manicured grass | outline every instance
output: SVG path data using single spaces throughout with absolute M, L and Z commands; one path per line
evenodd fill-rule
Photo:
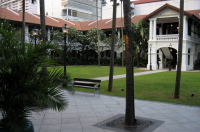
M 102 77 L 109 76 L 110 67 L 108 66 L 68 66 L 67 69 L 67 71 L 70 75 L 72 79 L 75 78 L 91 78 Z M 116 66 L 115 68 L 114 66 L 114 75 L 116 75 L 125 74 L 126 72 L 126 68 L 124 67 L 120 67 Z M 142 72 L 147 70 L 134 69 L 135 71 L 134 70 L 135 74 L 137 72 Z M 63 67 L 55 67 L 58 68 L 63 69 Z
M 171 72 L 167 71 L 167 72 L 158 73 L 138 76 L 134 77 L 135 94 L 135 98 L 140 99 L 158 101 L 167 102 L 190 105 L 200 106 L 200 82 L 199 84 L 200 76 L 200 72 L 182 72 L 181 81 L 180 95 L 180 99 L 174 99 L 174 93 L 176 77 L 176 72 L 172 71 Z M 71 67 L 67 67 L 67 72 L 71 74 L 72 79 L 76 77 L 85 78 L 91 78 L 108 76 L 109 74 L 109 67 L 107 66 L 69 66 Z M 120 79 L 114 79 L 113 82 L 113 90 L 114 91 L 110 92 L 107 91 L 108 87 L 108 81 L 102 81 L 101 84 L 101 94 L 105 94 L 110 95 L 124 97 L 126 96 L 126 80 L 127 79 L 124 78 Z M 125 67 L 115 67 L 114 70 L 114 75 L 126 74 L 125 73 Z M 93 93 L 93 90 L 84 89 L 80 88 L 75 89 L 79 91 L 89 92 Z M 142 72 L 146 70 L 142 70 L 134 69 L 134 72 Z M 192 94 L 194 94 L 194 97 L 191 97 Z M 64 67 L 59 67 L 62 68 Z
M 200 106 L 200 82 L 199 84 L 200 76 L 200 72 L 182 72 L 181 84 L 180 95 L 180 99 L 174 99 L 174 92 L 175 86 L 176 72 L 171 71 L 173 72 L 167 72 L 151 74 L 138 76 L 134 77 L 135 94 L 135 98 L 140 99 L 150 100 L 157 101 L 168 102 L 180 104 L 193 105 Z M 101 84 L 101 94 L 104 94 L 116 96 L 125 97 L 126 91 L 126 80 L 127 79 L 124 78 L 120 79 L 115 79 L 113 82 L 113 90 L 114 91 L 110 92 L 107 91 L 108 87 L 108 81 L 103 81 Z M 76 90 L 93 93 L 93 90 L 83 89 L 76 89 Z M 191 94 L 194 94 L 194 97 L 191 97 Z M 99 70 L 101 69 L 100 67 Z

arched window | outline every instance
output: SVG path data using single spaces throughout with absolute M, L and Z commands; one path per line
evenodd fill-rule
M 190 49 L 188 49 L 188 65 L 190 65 Z

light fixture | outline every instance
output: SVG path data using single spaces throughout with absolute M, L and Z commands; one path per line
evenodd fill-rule
M 67 24 L 64 24 L 64 26 L 62 28 L 63 33 L 68 33 L 69 26 L 68 28 Z
M 38 36 L 39 30 L 35 28 L 32 30 L 32 35 L 34 36 L 35 42 L 35 47 L 36 45 L 36 36 Z

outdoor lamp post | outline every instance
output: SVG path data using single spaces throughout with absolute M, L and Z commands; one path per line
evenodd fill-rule
M 36 38 L 38 34 L 39 30 L 35 28 L 35 29 L 32 30 L 32 34 L 34 37 L 35 43 L 35 47 L 36 45 Z
M 152 66 L 151 59 L 151 52 L 152 44 L 149 45 L 150 49 L 150 70 L 152 70 Z
M 66 78 L 66 51 L 67 49 L 66 42 L 67 44 L 66 40 L 67 42 L 66 38 L 67 40 L 67 35 L 69 27 L 68 28 L 67 24 L 63 24 L 65 25 L 62 27 L 62 30 L 64 34 L 64 52 L 63 50 L 64 56 L 64 75 Z
M 172 46 L 170 42 L 169 48 L 170 54 L 169 67 L 169 71 L 171 71 L 171 56 Z

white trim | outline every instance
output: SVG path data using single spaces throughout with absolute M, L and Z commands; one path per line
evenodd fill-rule
M 28 13 L 37 18 L 40 19 L 40 17 L 35 15 L 36 14 L 33 14 L 29 12 Z
M 16 12 L 8 8 L 6 9 L 8 10 L 15 14 L 19 16 L 20 15 Z

